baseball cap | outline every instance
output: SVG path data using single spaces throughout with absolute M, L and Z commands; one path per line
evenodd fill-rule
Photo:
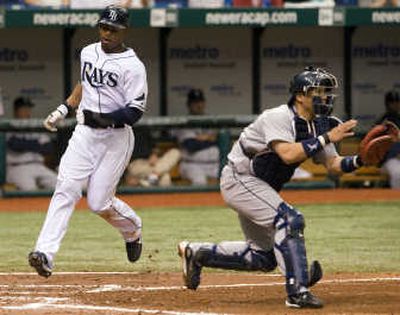
M 388 91 L 385 95 L 385 104 L 387 105 L 392 102 L 399 102 L 400 100 L 400 95 L 398 91 L 392 90 L 390 91 Z
M 16 109 L 22 107 L 33 107 L 35 106 L 33 102 L 27 97 L 19 97 L 14 100 L 14 109 Z
M 124 29 L 128 27 L 129 21 L 129 17 L 128 10 L 122 7 L 114 5 L 110 5 L 105 8 L 102 12 L 99 19 L 98 24 L 103 24 L 112 26 L 120 29 Z
M 205 99 L 203 91 L 200 89 L 192 89 L 188 92 L 187 97 L 187 102 L 188 104 L 192 102 L 199 101 L 205 101 Z

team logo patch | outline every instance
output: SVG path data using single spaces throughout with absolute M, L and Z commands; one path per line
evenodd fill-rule
M 118 12 L 115 10 L 110 10 L 109 15 L 109 19 L 112 21 L 116 21 L 118 17 Z
M 106 85 L 110 87 L 116 87 L 118 84 L 118 74 L 99 68 L 94 67 L 92 63 L 88 62 L 84 62 L 82 73 L 82 81 L 86 81 L 93 87 L 98 88 Z

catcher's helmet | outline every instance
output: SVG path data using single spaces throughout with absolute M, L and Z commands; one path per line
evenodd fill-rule
M 332 92 L 338 85 L 336 77 L 332 74 L 325 70 L 321 68 L 316 68 L 309 66 L 304 69 L 301 73 L 296 74 L 293 78 L 290 83 L 290 87 L 289 91 L 293 96 L 300 93 L 305 94 L 312 89 L 323 89 L 326 96 L 326 100 L 324 100 L 318 96 L 313 96 L 313 101 L 314 113 L 318 115 L 328 115 L 332 113 L 333 107 L 333 103 L 335 96 Z
M 102 12 L 100 18 L 98 22 L 99 26 L 101 24 L 109 25 L 120 29 L 124 29 L 128 27 L 129 17 L 128 12 L 125 8 L 118 6 L 114 5 L 110 5 L 105 8 Z

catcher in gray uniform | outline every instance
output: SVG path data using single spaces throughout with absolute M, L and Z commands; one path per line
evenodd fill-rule
M 320 68 L 309 67 L 293 77 L 290 86 L 291 96 L 288 103 L 265 111 L 251 124 L 243 130 L 228 156 L 228 163 L 222 171 L 220 186 L 222 195 L 227 204 L 237 212 L 245 240 L 233 242 L 225 241 L 218 244 L 182 241 L 178 246 L 178 252 L 182 259 L 184 280 L 187 288 L 195 290 L 199 286 L 202 267 L 255 271 L 273 271 L 277 265 L 286 278 L 287 306 L 299 308 L 320 308 L 324 303 L 310 292 L 309 288 L 322 278 L 322 269 L 318 261 L 312 262 L 309 271 L 304 238 L 305 219 L 301 213 L 282 199 L 279 193 L 285 182 L 289 181 L 295 170 L 306 159 L 311 158 L 317 163 L 322 163 L 329 171 L 334 173 L 351 172 L 363 165 L 359 156 L 339 156 L 333 144 L 353 135 L 352 129 L 358 124 L 356 120 L 349 120 L 343 123 L 331 115 L 337 82 L 335 76 Z

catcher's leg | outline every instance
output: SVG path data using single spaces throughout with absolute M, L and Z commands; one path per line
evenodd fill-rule
M 259 250 L 251 247 L 248 243 L 243 241 L 233 242 L 222 242 L 218 244 L 208 243 L 190 243 L 185 241 L 178 244 L 178 252 L 182 259 L 183 270 L 185 285 L 190 289 L 195 290 L 200 283 L 201 268 L 204 267 L 238 270 L 257 271 L 271 271 L 275 269 L 277 265 L 273 250 L 269 251 Z
M 308 290 L 310 283 L 307 262 L 306 252 L 303 233 L 305 225 L 303 215 L 287 204 L 282 202 L 277 210 L 278 212 L 275 221 L 276 232 L 275 235 L 275 252 L 279 267 L 286 277 L 286 288 L 288 295 L 286 305 L 290 307 L 303 307 L 318 308 L 323 306 L 322 302 L 311 294 Z

